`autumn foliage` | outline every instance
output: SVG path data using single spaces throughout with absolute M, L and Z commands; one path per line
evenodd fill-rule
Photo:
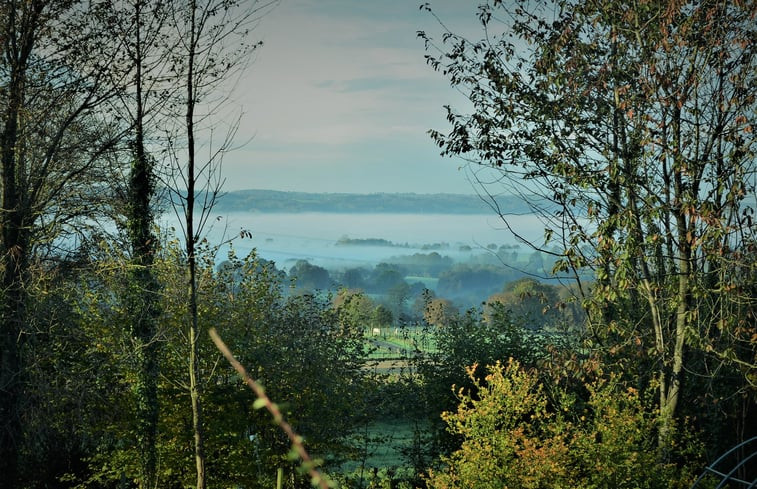
M 646 411 L 638 391 L 622 382 L 616 376 L 586 375 L 582 383 L 584 396 L 577 395 L 577 391 L 566 389 L 560 378 L 544 378 L 535 370 L 524 369 L 517 360 L 487 366 L 484 378 L 476 373 L 482 368 L 475 364 L 468 369 L 468 374 L 476 389 L 456 391 L 460 402 L 456 411 L 444 413 L 443 417 L 452 433 L 461 436 L 463 440 L 459 449 L 444 459 L 444 469 L 429 473 L 429 486 L 436 489 L 468 488 L 472 489 L 519 488 L 630 488 L 685 487 L 691 482 L 691 475 L 660 457 L 661 448 L 656 445 L 656 419 Z

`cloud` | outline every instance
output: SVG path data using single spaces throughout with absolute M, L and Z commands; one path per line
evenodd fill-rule
M 424 160 L 441 160 L 425 132 L 430 128 L 445 126 L 443 104 L 463 98 L 450 88 L 444 78 L 425 64 L 423 44 L 416 38 L 416 31 L 434 20 L 418 10 L 416 2 L 403 0 L 371 1 L 337 0 L 288 0 L 263 19 L 253 35 L 260 35 L 264 43 L 233 98 L 235 104 L 246 111 L 236 139 L 245 140 L 255 134 L 255 139 L 238 155 L 230 154 L 228 168 L 243 168 L 250 161 L 269 161 L 274 158 L 278 163 L 257 168 L 271 173 L 270 180 L 281 181 L 296 173 L 294 169 L 303 168 L 302 174 L 314 177 L 316 168 L 332 172 L 336 161 L 342 162 L 341 171 L 329 177 L 337 183 L 349 167 L 349 175 L 359 175 L 361 160 L 367 165 L 385 162 L 407 161 L 407 155 L 422 155 Z M 404 171 L 401 167 L 389 166 L 383 171 Z M 391 181 L 384 179 L 385 191 L 391 191 Z M 283 167 L 290 173 L 281 177 L 276 175 Z M 377 170 L 370 168 L 363 173 L 374 175 Z M 244 171 L 238 171 L 235 180 L 243 177 Z M 461 181 L 461 192 L 467 184 Z
M 383 128 L 408 118 L 416 119 L 427 117 L 430 107 L 427 94 L 431 84 L 438 90 L 445 87 L 445 82 L 424 64 L 422 44 L 415 39 L 415 30 L 410 22 L 399 22 L 386 15 L 384 19 L 364 18 L 353 11 L 354 6 L 365 2 L 310 2 L 301 0 L 282 3 L 261 25 L 264 45 L 249 73 L 239 101 L 249 108 L 250 117 L 245 126 L 258 128 L 260 136 L 270 140 L 286 141 L 295 137 L 303 141 L 342 144 L 361 137 L 372 138 L 385 132 Z

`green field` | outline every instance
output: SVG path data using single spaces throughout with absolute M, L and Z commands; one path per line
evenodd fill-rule
M 371 355 L 371 358 L 405 358 L 418 350 L 422 352 L 429 353 L 436 351 L 435 343 L 429 332 L 421 328 L 381 328 L 378 335 L 368 334 L 367 339 L 375 350 Z
M 347 462 L 339 468 L 339 472 L 356 482 L 361 481 L 364 486 L 386 479 L 388 472 L 396 477 L 412 474 L 413 470 L 409 463 L 408 453 L 412 450 L 417 441 L 418 425 L 408 419 L 397 419 L 395 420 L 380 420 L 371 424 L 361 433 L 356 434 L 353 439 L 361 449 L 359 459 Z

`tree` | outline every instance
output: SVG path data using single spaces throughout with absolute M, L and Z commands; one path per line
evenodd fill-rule
M 526 330 L 510 316 L 509 312 L 499 307 L 486 320 L 480 311 L 472 309 L 465 313 L 447 318 L 444 327 L 432 329 L 430 337 L 434 350 L 412 358 L 420 377 L 422 388 L 420 396 L 431 426 L 432 446 L 431 452 L 435 455 L 449 453 L 459 446 L 458 440 L 450 436 L 440 417 L 444 411 L 453 410 L 457 402 L 456 394 L 450 388 L 454 385 L 460 388 L 471 389 L 471 395 L 475 395 L 476 386 L 466 374 L 466 368 L 473 364 L 490 365 L 513 358 L 529 367 L 534 366 L 537 360 L 545 354 L 545 343 L 541 338 Z
M 510 278 L 510 274 L 500 266 L 488 265 L 477 265 L 459 264 L 440 274 L 436 290 L 440 294 L 446 297 L 464 300 L 472 306 L 480 304 L 482 298 L 488 296 L 500 288 L 502 283 Z
M 158 415 L 158 348 L 160 344 L 157 306 L 159 287 L 153 268 L 158 239 L 153 232 L 157 173 L 155 156 L 148 148 L 149 136 L 155 133 L 166 102 L 171 98 L 173 88 L 165 83 L 171 49 L 170 41 L 175 41 L 175 37 L 166 36 L 167 21 L 171 6 L 170 2 L 146 2 L 142 0 L 133 0 L 122 5 L 123 9 L 112 12 L 112 33 L 123 47 L 124 73 L 118 73 L 120 67 L 114 62 L 112 77 L 120 80 L 121 117 L 129 123 L 129 148 L 127 153 L 131 161 L 131 165 L 125 198 L 125 225 L 131 261 L 131 286 L 126 293 L 130 313 L 129 330 L 137 362 L 135 388 L 137 434 L 141 466 L 140 487 L 156 487 L 156 446 Z
M 307 260 L 298 260 L 295 265 L 290 268 L 289 275 L 295 279 L 297 287 L 307 290 L 323 290 L 331 287 L 331 279 L 328 270 L 319 266 L 310 264 Z
M 341 289 L 333 299 L 333 306 L 337 313 L 340 323 L 344 326 L 364 329 L 369 325 L 374 307 L 373 301 L 360 290 Z
M 220 161 L 225 151 L 229 150 L 235 131 L 234 123 L 229 128 L 224 141 L 214 148 L 209 145 L 216 144 L 210 134 L 208 144 L 209 159 L 198 162 L 198 134 L 212 127 L 205 125 L 225 99 L 212 93 L 247 65 L 250 53 L 261 44 L 248 41 L 250 29 L 275 2 L 266 0 L 247 2 L 232 0 L 189 0 L 187 4 L 177 10 L 172 17 L 180 49 L 175 54 L 173 69 L 183 91 L 180 104 L 184 110 L 183 123 L 178 130 L 184 151 L 180 157 L 175 138 L 172 145 L 175 172 L 169 177 L 175 211 L 184 216 L 183 229 L 188 275 L 187 279 L 189 363 L 189 387 L 193 417 L 194 453 L 197 477 L 197 489 L 206 488 L 205 458 L 202 409 L 202 381 L 200 377 L 198 287 L 196 251 L 221 188 Z M 199 113 L 198 109 L 207 110 L 206 114 Z
M 389 289 L 402 283 L 404 283 L 404 273 L 400 270 L 398 266 L 386 263 L 378 263 L 372 272 L 370 280 L 371 289 L 378 293 L 386 293 Z
M 398 322 L 403 322 L 405 317 L 406 305 L 410 297 L 411 292 L 410 287 L 404 280 L 391 287 L 386 292 L 386 297 L 394 316 Z
M 560 245 L 554 272 L 571 274 L 588 310 L 592 344 L 616 352 L 625 345 L 638 345 L 651 356 L 638 366 L 655 366 L 644 374 L 645 385 L 656 386 L 658 407 L 662 413 L 661 444 L 671 435 L 688 371 L 708 375 L 721 363 L 740 370 L 743 381 L 736 391 L 755 385 L 757 366 L 753 285 L 756 240 L 754 215 L 755 169 L 754 115 L 755 111 L 755 2 L 643 2 L 632 5 L 610 0 L 570 4 L 559 2 L 490 2 L 480 6 L 478 18 L 487 36 L 475 42 L 446 31 L 439 46 L 424 32 L 429 63 L 470 99 L 473 112 L 464 115 L 448 107 L 449 133 L 430 132 L 444 154 L 464 157 L 474 172 L 495 172 L 497 182 L 523 198 L 545 223 L 545 245 L 526 243 L 549 254 L 548 245 Z M 490 191 L 490 202 L 507 224 L 507 217 Z M 581 275 L 587 269 L 592 271 L 597 282 L 588 285 Z M 706 352 L 706 356 L 686 355 L 691 349 Z
M 9 487 L 15 487 L 22 430 L 24 367 L 24 345 L 33 333 L 27 326 L 25 318 L 32 264 L 47 251 L 59 257 L 66 255 L 61 236 L 83 236 L 101 209 L 107 209 L 108 192 L 104 182 L 109 181 L 103 156 L 118 139 L 120 127 L 108 120 L 108 112 L 101 103 L 113 94 L 106 87 L 103 74 L 112 55 L 113 45 L 96 42 L 96 36 L 101 32 L 100 13 L 104 6 L 75 2 L 33 1 L 24 2 L 4 1 L 0 6 L 0 36 L 3 40 L 0 50 L 0 67 L 2 91 L 0 95 L 0 278 L 0 394 L 0 471 Z
M 285 285 L 271 262 L 263 263 L 253 254 L 243 258 L 230 257 L 229 264 L 214 274 L 213 258 L 200 249 L 198 256 L 200 328 L 216 327 L 251 372 L 266 388 L 267 394 L 277 401 L 286 419 L 306 441 L 309 451 L 321 458 L 329 457 L 338 462 L 349 452 L 349 435 L 356 423 L 362 398 L 365 352 L 364 332 L 362 326 L 340 323 L 338 315 L 328 304 L 311 295 L 285 296 Z M 214 455 L 208 458 L 208 486 L 273 486 L 277 468 L 284 467 L 294 472 L 297 464 L 285 458 L 292 445 L 279 428 L 271 423 L 268 415 L 254 408 L 255 397 L 240 381 L 231 369 L 219 367 L 219 353 L 206 335 L 200 338 L 200 371 L 208 372 L 204 388 L 203 409 L 205 416 L 205 448 Z M 164 421 L 167 430 L 165 448 L 171 452 L 172 460 L 181 461 L 191 440 L 182 426 L 189 421 L 184 403 L 188 394 L 184 391 L 179 399 L 169 404 Z M 171 377 L 180 377 L 185 369 L 183 353 L 175 351 L 169 353 Z M 181 306 L 183 284 L 173 280 L 172 289 Z M 297 487 L 305 487 L 310 482 L 297 478 Z M 169 274 L 176 274 L 176 266 L 164 270 Z M 174 320 L 178 326 L 182 321 L 180 313 Z M 181 439 L 182 443 L 171 442 L 174 437 Z M 185 477 L 182 483 L 191 483 L 191 478 Z M 334 399 L 344 400 L 335 405 Z
M 500 303 L 509 309 L 513 315 L 523 321 L 526 326 L 533 329 L 542 329 L 546 326 L 556 327 L 561 319 L 558 307 L 559 299 L 557 289 L 549 284 L 545 284 L 531 278 L 524 278 L 505 284 L 502 292 L 494 294 L 487 299 L 486 304 Z
M 216 268 L 211 246 L 200 245 L 197 252 L 199 329 L 217 328 L 279 405 L 287 420 L 304 436 L 310 452 L 336 465 L 353 451 L 351 434 L 363 410 L 366 349 L 363 327 L 344 323 L 328 303 L 310 295 L 287 297 L 287 285 L 272 262 L 266 262 L 252 254 L 242 259 L 235 256 Z M 120 367 L 134 354 L 123 327 L 131 315 L 124 301 L 131 273 L 126 251 L 106 243 L 98 253 L 94 274 L 78 279 L 76 287 L 66 287 L 76 299 L 71 308 L 79 313 L 78 324 L 71 328 L 70 342 L 53 350 L 57 358 L 75 354 L 67 350 L 75 347 L 78 357 L 73 366 L 62 364 L 88 395 L 77 403 L 71 392 L 58 400 L 83 420 L 83 424 L 59 414 L 46 420 L 35 417 L 35 424 L 48 422 L 57 429 L 60 424 L 86 441 L 78 462 L 89 466 L 87 471 L 65 466 L 54 481 L 64 474 L 71 485 L 114 487 L 126 481 L 140 481 L 139 447 L 127 441 L 135 437 L 133 382 Z M 278 466 L 294 472 L 297 464 L 286 459 L 291 444 L 269 417 L 255 408 L 255 397 L 232 370 L 220 363 L 221 357 L 207 335 L 201 335 L 198 358 L 203 379 L 204 446 L 207 457 L 207 485 L 215 487 L 245 487 L 274 486 Z M 159 247 L 153 267 L 161 287 L 159 309 L 164 345 L 158 350 L 161 370 L 158 385 L 159 411 L 157 487 L 191 487 L 197 482 L 194 467 L 187 462 L 193 451 L 192 413 L 186 406 L 191 402 L 186 377 L 186 265 L 183 245 L 176 240 Z M 304 487 L 309 481 L 297 478 L 297 487 Z M 60 373 L 49 377 L 57 384 Z
M 373 310 L 372 315 L 372 323 L 375 327 L 380 328 L 387 328 L 391 326 L 394 320 L 392 312 L 388 307 L 382 304 L 378 304 Z
M 423 312 L 423 319 L 430 325 L 441 327 L 445 326 L 457 316 L 458 311 L 450 300 L 436 297 L 429 297 L 425 302 L 425 306 Z
M 368 272 L 366 269 L 360 268 L 350 268 L 345 270 L 342 277 L 342 281 L 344 286 L 351 289 L 365 289 L 365 277 Z

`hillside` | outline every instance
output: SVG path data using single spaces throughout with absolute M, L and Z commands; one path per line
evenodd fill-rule
M 488 205 L 475 195 L 448 194 L 381 193 L 367 194 L 290 192 L 266 190 L 243 190 L 229 192 L 220 199 L 214 211 L 221 212 L 236 212 L 293 213 L 308 212 L 355 213 L 474 214 L 487 214 L 492 212 Z M 514 213 L 529 212 L 518 198 L 509 196 L 499 199 L 500 207 Z

